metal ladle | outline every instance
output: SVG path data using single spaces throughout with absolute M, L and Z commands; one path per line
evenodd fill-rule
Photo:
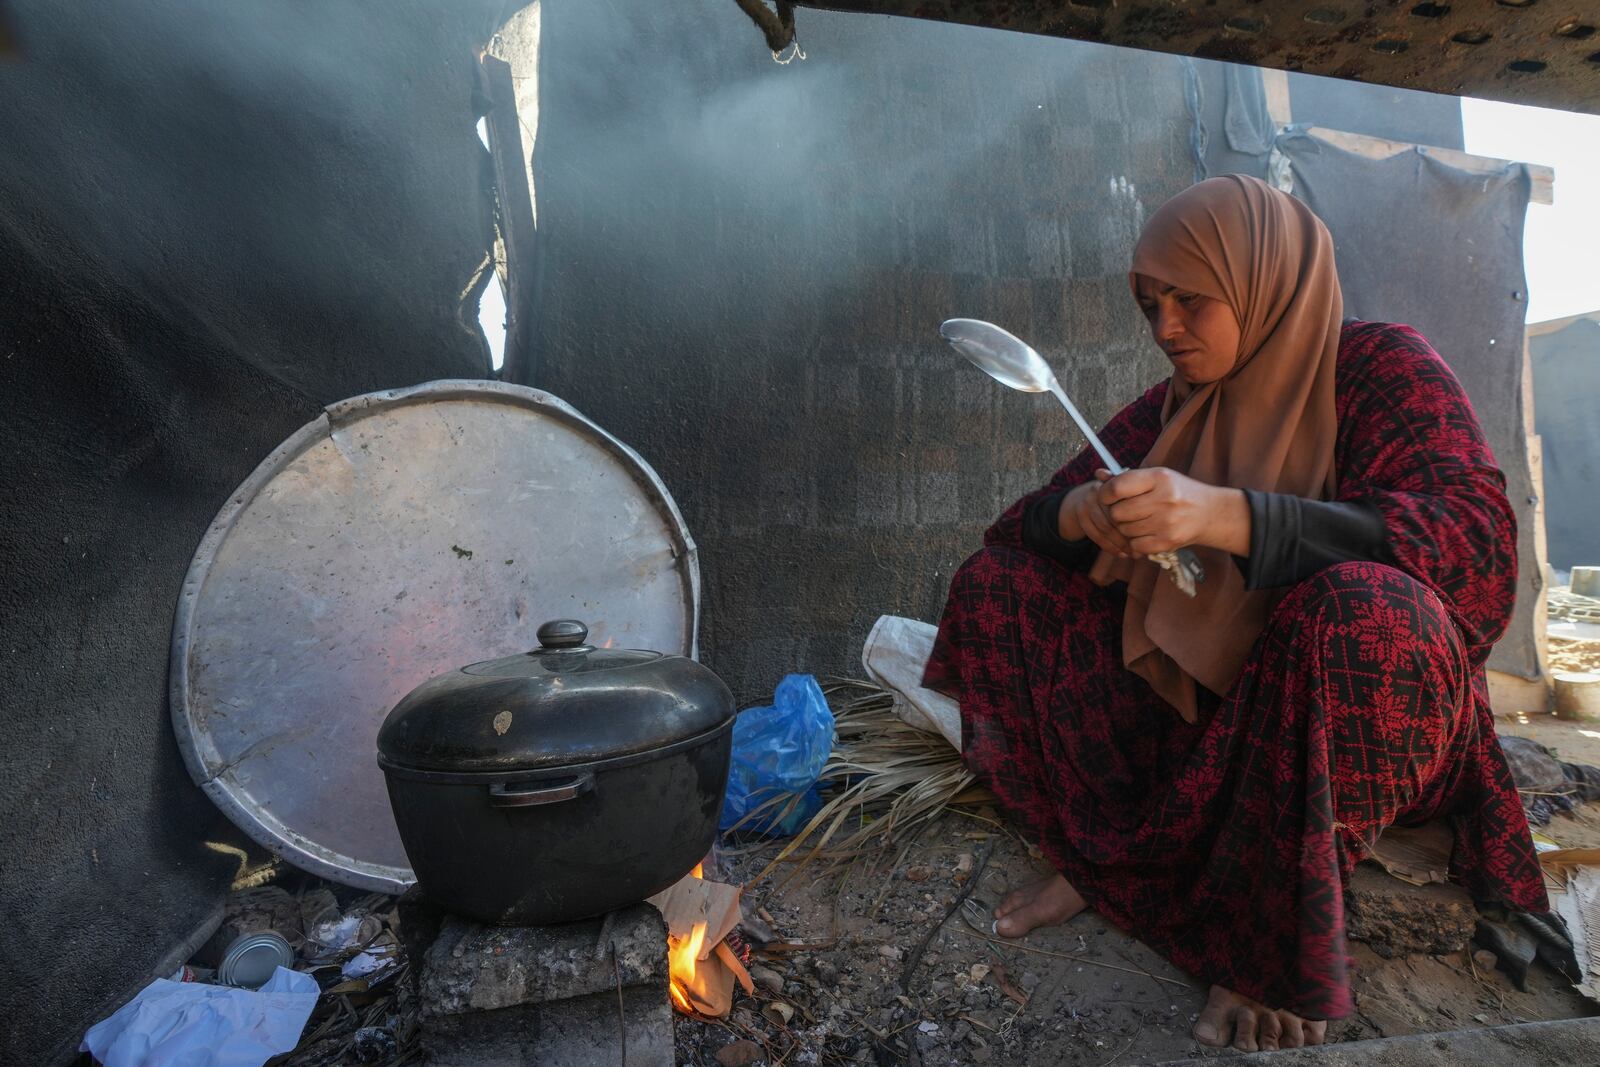
M 1060 401 L 1113 476 L 1121 474 L 1126 470 L 1109 451 L 1064 391 L 1054 373 L 1043 357 L 1023 341 L 996 325 L 980 320 L 957 318 L 945 321 L 940 327 L 941 336 L 966 358 L 996 380 L 1013 389 L 1030 393 L 1051 392 Z M 1166 570 L 1182 593 L 1192 597 L 1205 576 L 1203 567 L 1192 549 L 1184 548 L 1175 551 L 1152 554 L 1148 558 Z

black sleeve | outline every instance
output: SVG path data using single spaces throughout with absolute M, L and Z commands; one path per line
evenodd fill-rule
M 1063 538 L 1059 531 L 1059 511 L 1063 499 L 1070 490 L 1045 495 L 1032 502 L 1023 513 L 1021 534 L 1023 545 L 1030 550 L 1070 566 L 1088 565 L 1093 559 L 1098 547 L 1086 537 L 1073 542 Z
M 1245 489 L 1251 512 L 1250 557 L 1236 560 L 1249 590 L 1293 585 L 1334 564 L 1359 560 L 1393 564 L 1385 523 L 1376 505 L 1366 501 L 1337 502 L 1312 500 L 1291 495 Z

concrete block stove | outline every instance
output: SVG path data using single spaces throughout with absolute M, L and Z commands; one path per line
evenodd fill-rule
M 420 1038 L 433 1067 L 673 1067 L 674 1033 L 670 1002 L 667 927 L 658 910 L 647 903 L 629 906 L 602 918 L 544 927 L 495 927 L 438 912 L 416 889 L 401 900 L 401 924 L 420 1006 Z

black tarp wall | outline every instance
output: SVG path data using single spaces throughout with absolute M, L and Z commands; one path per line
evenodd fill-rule
M 151 977 L 151 969 L 215 909 L 242 859 L 243 841 L 185 774 L 167 718 L 167 665 L 173 611 L 194 546 L 227 495 L 270 450 L 326 403 L 368 390 L 488 371 L 482 339 L 458 321 L 455 308 L 487 246 L 482 148 L 474 132 L 475 53 L 497 24 L 497 3 L 208 3 L 201 0 L 114 0 L 86 6 L 13 0 L 23 56 L 0 64 L 0 632 L 0 749 L 0 1064 L 40 1064 L 71 1055 L 85 1026 Z

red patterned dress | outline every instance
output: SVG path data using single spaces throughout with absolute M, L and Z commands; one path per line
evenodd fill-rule
M 1458 379 L 1410 327 L 1352 322 L 1342 332 L 1337 368 L 1339 500 L 1372 502 L 1384 518 L 1391 561 L 1337 563 L 1286 589 L 1233 687 L 1223 696 L 1204 693 L 1199 722 L 1188 724 L 1122 663 L 1122 585 L 1100 588 L 1079 568 L 1030 551 L 1021 543 L 1022 516 L 1033 499 L 1088 481 L 1099 461 L 1088 449 L 999 519 L 954 578 L 925 683 L 960 699 L 965 761 L 1092 907 L 1199 978 L 1312 1019 L 1334 1019 L 1351 1011 L 1342 884 L 1379 829 L 1448 816 L 1456 830 L 1452 873 L 1477 899 L 1540 912 L 1548 908 L 1525 817 L 1493 728 L 1483 664 L 1511 614 L 1516 576 L 1514 520 L 1495 461 Z M 1158 433 L 1165 382 L 1114 416 L 1101 437 L 1124 460 L 1144 456 Z

